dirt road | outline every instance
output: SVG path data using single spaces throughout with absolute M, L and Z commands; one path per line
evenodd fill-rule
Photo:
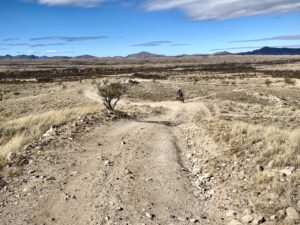
M 185 166 L 187 162 L 182 152 L 187 126 L 195 126 L 192 122 L 196 115 L 209 115 L 209 111 L 202 103 L 194 102 L 183 104 L 176 102 L 162 102 L 160 103 L 147 103 L 151 106 L 162 106 L 168 109 L 167 113 L 159 117 L 149 118 L 143 121 L 132 121 L 124 120 L 116 122 L 109 122 L 97 124 L 94 128 L 76 138 L 53 146 L 49 153 L 48 158 L 39 157 L 26 168 L 27 172 L 20 179 L 19 185 L 7 191 L 12 194 L 7 197 L 6 206 L 1 213 L 1 224 L 62 224 L 66 225 L 83 224 L 171 224 L 222 224 L 221 215 L 205 202 L 200 200 L 195 194 L 195 188 L 191 182 L 189 171 Z

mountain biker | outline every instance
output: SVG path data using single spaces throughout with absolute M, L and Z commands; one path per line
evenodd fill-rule
M 181 89 L 178 89 L 177 94 L 177 99 L 183 102 L 184 102 L 184 95 Z

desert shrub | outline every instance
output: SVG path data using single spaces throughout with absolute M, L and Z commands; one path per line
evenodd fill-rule
M 265 82 L 266 85 L 269 86 L 271 85 L 272 81 L 268 79 L 266 79 Z
M 125 94 L 127 90 L 125 85 L 119 81 L 113 82 L 104 81 L 103 83 L 98 83 L 96 84 L 98 93 L 102 98 L 104 106 L 108 109 L 110 110 L 114 110 L 115 107 L 119 100 L 120 100 L 121 96 Z
M 139 82 L 135 80 L 129 79 L 128 83 L 133 84 L 131 85 L 139 84 Z
M 285 83 L 289 85 L 295 85 L 296 83 L 296 81 L 288 77 L 285 77 L 284 80 Z

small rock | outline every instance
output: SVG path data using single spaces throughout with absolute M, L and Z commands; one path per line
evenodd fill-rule
M 280 173 L 284 176 L 290 176 L 294 171 L 294 167 L 285 167 L 284 169 L 280 170 Z
M 285 217 L 289 220 L 299 220 L 300 218 L 299 212 L 294 208 L 292 207 L 290 207 L 286 209 L 286 211 L 287 217 Z
M 107 160 L 103 163 L 107 166 L 112 166 L 113 164 L 113 162 L 108 160 Z
M 192 218 L 188 221 L 191 223 L 196 223 L 200 221 L 194 218 Z
M 119 206 L 115 209 L 118 211 L 123 211 L 125 209 L 123 207 Z
M 152 220 L 155 216 L 154 214 L 150 213 L 146 213 L 146 215 L 145 213 L 146 217 Z
M 271 215 L 270 217 L 270 220 L 277 220 L 278 216 L 277 218 L 277 215 L 273 214 L 275 215 Z
M 28 175 L 36 173 L 36 171 L 34 170 L 29 170 L 28 173 Z
M 237 212 L 233 210 L 229 210 L 226 214 L 226 217 L 235 217 L 237 214 Z
M 266 220 L 263 216 L 256 216 L 254 220 L 252 222 L 253 225 L 258 225 L 263 223 L 267 221 Z
M 243 213 L 245 215 L 251 215 L 252 214 L 252 210 L 248 208 L 244 210 Z
M 255 168 L 257 168 L 257 170 L 261 172 L 264 171 L 264 167 L 261 165 L 259 165 Z
M 242 172 L 241 170 L 238 176 L 240 180 L 241 178 L 241 180 L 245 178 L 245 173 L 242 169 Z
M 241 220 L 243 223 L 251 223 L 254 219 L 252 215 L 246 215 L 242 217 Z

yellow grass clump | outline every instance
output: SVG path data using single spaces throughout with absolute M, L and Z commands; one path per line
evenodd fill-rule
M 52 126 L 56 126 L 75 119 L 79 116 L 83 116 L 101 111 L 100 105 L 91 104 L 80 107 L 72 108 L 68 108 L 60 110 L 54 110 L 38 114 L 35 114 L 15 119 L 8 121 L 4 121 L 0 126 L 0 158 L 5 158 L 9 152 L 16 152 L 25 145 L 33 141 L 39 137 L 44 133 Z

